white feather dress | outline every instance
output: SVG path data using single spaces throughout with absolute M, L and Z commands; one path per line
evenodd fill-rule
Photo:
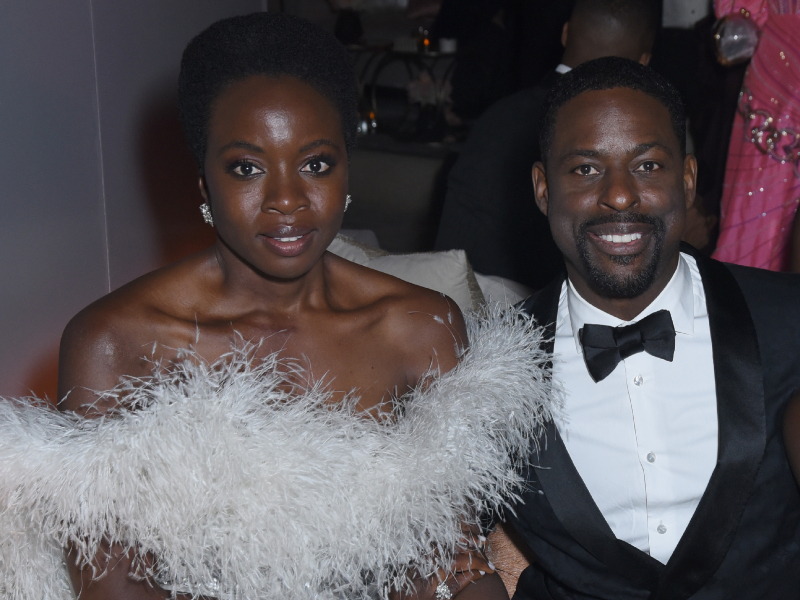
M 29 400 L 0 400 L 0 598 L 7 600 L 64 600 L 72 598 L 61 549 L 70 542 L 91 558 L 104 538 L 158 558 L 155 566 L 139 572 L 185 593 L 235 599 L 365 598 L 379 596 L 389 585 L 403 586 L 413 569 L 426 574 L 447 563 L 460 541 L 460 521 L 472 521 L 482 510 L 503 507 L 520 483 L 516 468 L 558 405 L 539 345 L 541 332 L 525 314 L 492 309 L 467 317 L 470 346 L 456 368 L 399 399 L 392 419 L 378 421 L 359 416 L 352 401 L 332 406 L 322 385 L 298 397 L 284 393 L 285 370 L 275 356 L 255 362 L 245 347 L 210 365 L 187 352 L 184 360 L 144 380 L 128 381 L 110 393 L 128 395 L 134 406 L 101 419 L 85 420 Z

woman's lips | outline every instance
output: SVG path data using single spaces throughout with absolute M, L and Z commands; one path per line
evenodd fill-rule
M 286 226 L 281 226 L 271 230 L 260 234 L 259 236 L 266 244 L 270 248 L 279 255 L 285 257 L 294 257 L 303 253 L 312 240 L 314 230 L 306 227 Z

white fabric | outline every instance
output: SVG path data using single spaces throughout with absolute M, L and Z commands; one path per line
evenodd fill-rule
M 476 272 L 474 274 L 478 284 L 485 299 L 489 302 L 496 302 L 505 307 L 509 307 L 531 296 L 534 291 L 526 286 L 513 280 L 494 275 L 486 275 Z
M 662 14 L 663 27 L 688 29 L 693 27 L 700 20 L 706 17 L 711 11 L 711 3 L 707 0 L 664 0 Z
M 477 308 L 469 288 L 468 275 L 470 268 L 466 253 L 462 250 L 453 250 L 434 252 L 402 254 L 391 254 L 380 251 L 380 255 L 370 255 L 362 248 L 341 235 L 335 238 L 328 248 L 328 251 L 353 262 L 396 277 L 410 283 L 446 294 L 456 303 L 463 312 Z
M 623 360 L 607 378 L 595 384 L 587 370 L 577 332 L 586 323 L 619 326 L 628 324 L 592 306 L 580 296 L 571 284 L 564 283 L 559 304 L 555 344 L 554 378 L 565 390 L 565 422 L 559 424 L 559 429 L 574 464 L 600 510 L 616 536 L 666 564 L 684 532 L 707 485 L 717 459 L 717 411 L 710 331 L 702 282 L 693 257 L 682 254 L 675 274 L 660 295 L 631 323 L 664 308 L 670 311 L 676 330 L 675 355 L 671 363 L 642 352 Z
M 333 404 L 322 385 L 296 396 L 287 392 L 286 364 L 272 355 L 260 363 L 245 348 L 208 365 L 192 355 L 142 381 L 130 381 L 114 392 L 135 405 L 108 418 L 87 420 L 27 402 L 0 400 L 0 598 L 7 600 L 70 600 L 61 547 L 71 541 L 92 557 L 102 536 L 157 556 L 157 580 L 178 582 L 173 589 L 238 600 L 320 600 L 372 598 L 392 581 L 402 585 L 407 567 L 427 573 L 447 564 L 461 536 L 460 521 L 473 522 L 482 507 L 502 505 L 520 480 L 516 457 L 528 457 L 530 442 L 554 408 L 538 327 L 522 313 L 489 308 L 482 315 L 466 315 L 470 346 L 454 370 L 431 378 L 400 400 L 391 419 L 376 421 L 356 412 L 354 403 Z

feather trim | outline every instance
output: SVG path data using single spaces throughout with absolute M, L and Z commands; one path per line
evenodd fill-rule
M 135 409 L 122 409 L 105 418 L 88 420 L 55 411 L 29 399 L 0 401 L 0 597 L 10 600 L 60 600 L 72 597 L 60 549 L 71 542 L 87 557 L 94 556 L 103 538 L 158 557 L 157 565 L 148 571 L 139 560 L 140 575 L 173 582 L 186 593 L 240 599 L 369 597 L 390 585 L 403 586 L 411 569 L 427 574 L 446 564 L 460 542 L 460 521 L 473 521 L 482 510 L 503 507 L 521 482 L 516 468 L 557 406 L 540 344 L 542 331 L 523 313 L 492 308 L 466 318 L 471 345 L 453 371 L 434 376 L 398 401 L 391 421 L 371 420 L 356 413 L 354 401 L 328 405 L 328 391 L 320 384 L 298 397 L 283 392 L 286 373 L 277 357 L 251 361 L 252 347 L 240 349 L 210 365 L 187 352 L 182 360 L 144 380 L 124 382 L 109 394 L 129 394 Z

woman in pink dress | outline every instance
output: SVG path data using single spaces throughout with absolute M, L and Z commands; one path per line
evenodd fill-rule
M 715 10 L 719 17 L 747 11 L 760 30 L 760 40 L 747 72 L 734 123 L 727 164 L 721 211 L 720 235 L 714 257 L 723 261 L 778 271 L 789 270 L 793 224 L 800 200 L 800 0 L 715 0 Z

